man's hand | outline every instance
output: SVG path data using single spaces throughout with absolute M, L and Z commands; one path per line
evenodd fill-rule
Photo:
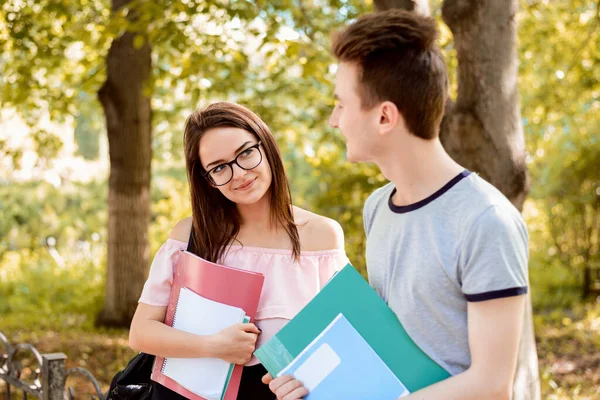
M 300 399 L 308 394 L 308 390 L 303 387 L 301 382 L 295 379 L 292 375 L 287 375 L 274 379 L 269 373 L 262 377 L 262 382 L 269 385 L 270 390 L 276 395 L 278 400 L 295 400 Z

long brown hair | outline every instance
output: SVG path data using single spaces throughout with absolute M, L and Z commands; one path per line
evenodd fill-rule
M 291 194 L 281 155 L 273 135 L 267 125 L 254 113 L 241 105 L 227 102 L 218 102 L 196 111 L 189 116 L 186 122 L 184 134 L 184 145 L 193 216 L 191 247 L 200 257 L 213 262 L 218 262 L 228 248 L 234 241 L 240 229 L 241 218 L 235 203 L 226 198 L 218 189 L 210 185 L 204 177 L 205 170 L 202 165 L 199 154 L 200 138 L 210 129 L 221 127 L 230 127 L 242 129 L 254 135 L 262 142 L 260 150 L 269 163 L 272 175 L 272 181 L 269 189 L 270 199 L 270 216 L 272 224 L 283 226 L 293 245 L 292 253 L 295 259 L 299 258 L 301 249 L 298 231 L 293 219 Z

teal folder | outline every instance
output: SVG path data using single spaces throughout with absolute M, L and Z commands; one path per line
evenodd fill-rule
M 254 353 L 271 375 L 275 376 L 300 354 L 341 312 L 411 393 L 450 377 L 449 373 L 434 361 L 417 346 L 408 335 L 395 314 L 355 269 L 352 265 L 348 264 L 330 280 L 318 294 L 287 324 L 273 337 L 258 349 Z

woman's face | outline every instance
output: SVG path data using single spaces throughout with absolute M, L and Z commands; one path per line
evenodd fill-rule
M 242 129 L 230 127 L 221 127 L 207 130 L 200 140 L 199 149 L 200 160 L 204 169 L 208 171 L 212 180 L 211 184 L 217 188 L 226 198 L 237 204 L 252 204 L 262 199 L 269 189 L 272 181 L 272 173 L 262 145 L 257 146 L 258 138 L 254 135 Z M 237 164 L 231 162 L 237 159 Z

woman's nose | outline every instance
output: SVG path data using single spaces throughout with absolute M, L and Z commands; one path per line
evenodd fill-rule
M 247 171 L 242 168 L 238 165 L 234 163 L 232 166 L 233 172 L 233 179 L 237 179 L 236 178 L 245 176 L 247 173 Z

